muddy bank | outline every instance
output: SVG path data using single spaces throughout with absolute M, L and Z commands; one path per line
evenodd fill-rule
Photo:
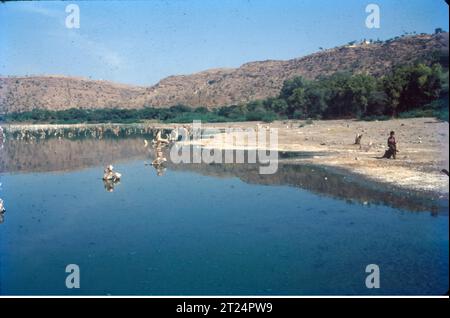
M 337 168 L 391 186 L 396 186 L 408 190 L 421 190 L 449 195 L 449 181 L 448 176 L 442 173 L 442 169 L 449 169 L 449 124 L 432 118 L 418 118 L 416 119 L 397 119 L 385 121 L 374 121 L 370 122 L 351 120 L 310 121 L 295 121 L 275 122 L 270 124 L 262 123 L 241 123 L 206 125 L 202 126 L 221 129 L 226 128 L 253 128 L 257 130 L 267 130 L 276 128 L 278 132 L 278 151 L 311 153 L 313 155 L 292 159 L 292 162 L 312 164 L 320 166 Z M 396 160 L 380 159 L 386 149 L 387 139 L 391 130 L 395 131 L 399 152 Z M 218 139 L 197 141 L 195 143 L 208 148 L 223 149 L 237 148 L 235 144 L 224 142 L 225 132 L 217 135 Z M 362 134 L 361 145 L 354 144 L 356 134 Z

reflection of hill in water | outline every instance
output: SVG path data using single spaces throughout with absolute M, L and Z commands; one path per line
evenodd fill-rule
M 260 175 L 258 166 L 253 165 L 231 164 L 209 164 L 172 165 L 167 169 L 174 170 L 187 170 L 196 172 L 205 175 L 220 177 L 237 177 L 246 183 L 268 185 L 281 185 L 298 187 L 312 192 L 340 199 L 344 199 L 350 202 L 369 204 L 383 204 L 394 207 L 414 211 L 432 211 L 433 213 L 448 214 L 448 201 L 444 199 L 439 199 L 436 195 L 407 191 L 365 180 L 359 177 L 353 176 L 329 169 L 310 165 L 292 164 L 280 164 L 277 173 L 272 175 Z
M 167 163 L 168 170 L 185 171 L 190 171 L 205 175 L 219 177 L 237 177 L 247 183 L 269 185 L 286 185 L 302 188 L 316 193 L 360 203 L 377 203 L 414 211 L 425 210 L 442 213 L 447 210 L 448 201 L 435 199 L 432 194 L 414 193 L 384 186 L 328 169 L 305 165 L 280 163 L 278 173 L 271 175 L 260 175 L 258 165 L 232 164 L 176 164 Z M 144 139 L 137 138 L 111 139 L 89 139 L 79 140 L 57 139 L 41 140 L 31 142 L 11 140 L 7 140 L 4 148 L 0 154 L 0 172 L 38 172 L 69 171 L 137 159 L 149 161 L 155 157 L 152 147 L 144 147 Z
M 57 139 L 26 141 L 7 140 L 0 156 L 0 172 L 41 172 L 64 171 L 70 171 L 97 166 L 101 166 L 126 160 L 144 158 L 148 150 L 144 147 L 144 143 L 143 139 L 128 138 L 130 139 L 89 139 L 79 140 Z

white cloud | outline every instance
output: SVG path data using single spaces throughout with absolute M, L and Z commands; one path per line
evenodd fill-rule
M 80 33 L 80 29 L 75 30 L 66 28 L 64 23 L 66 15 L 65 10 L 65 6 L 58 9 L 46 7 L 41 4 L 33 2 L 26 2 L 16 7 L 20 11 L 39 15 L 47 18 L 58 19 L 60 23 L 60 27 L 55 34 L 61 37 L 67 36 L 70 37 L 71 42 L 78 46 L 79 49 L 86 53 L 95 57 L 108 66 L 116 68 L 123 64 L 123 58 L 117 52 L 107 47 L 107 46 L 100 42 L 92 40 L 89 36 Z M 82 17 L 82 12 L 79 13 Z
M 19 3 L 21 4 L 14 8 L 16 8 L 20 11 L 26 12 L 29 13 L 36 14 L 47 17 L 55 18 L 59 18 L 63 17 L 63 11 L 60 11 L 52 8 L 52 9 L 45 7 L 40 4 L 38 4 L 35 2 L 27 2 L 25 3 Z
M 121 66 L 123 62 L 123 58 L 116 51 L 112 50 L 103 44 L 97 41 L 95 41 L 84 35 L 77 32 L 79 31 L 68 30 L 68 35 L 70 36 L 73 43 L 79 46 L 79 49 L 99 59 L 104 63 L 111 67 L 117 67 Z

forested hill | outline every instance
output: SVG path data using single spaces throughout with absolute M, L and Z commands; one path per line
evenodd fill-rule
M 141 109 L 145 107 L 164 108 L 181 104 L 193 107 L 204 106 L 210 109 L 224 106 L 244 104 L 256 100 L 279 96 L 281 90 L 285 81 L 300 76 L 307 80 L 311 80 L 339 72 L 348 72 L 352 74 L 368 74 L 378 78 L 391 72 L 395 66 L 414 63 L 421 60 L 426 66 L 438 61 L 445 61 L 448 56 L 448 33 L 409 35 L 385 41 L 363 42 L 353 42 L 331 49 L 325 50 L 303 57 L 285 61 L 277 61 L 271 60 L 247 63 L 236 69 L 213 69 L 190 75 L 171 76 L 150 87 L 138 87 L 108 82 L 61 76 L 0 77 L 0 113 L 23 112 L 36 109 L 57 111 L 71 109 L 109 109 L 113 108 L 130 109 Z M 146 73 L 152 70 L 141 70 Z

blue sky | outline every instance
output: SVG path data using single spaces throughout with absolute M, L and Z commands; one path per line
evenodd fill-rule
M 0 4 L 0 75 L 23 75 L 60 74 L 93 78 L 140 85 L 151 85 L 168 75 L 189 74 L 210 68 L 235 67 L 250 61 L 272 59 L 288 59 L 302 56 L 317 51 L 319 47 L 329 48 L 362 38 L 385 39 L 411 31 L 432 33 L 437 26 L 448 30 L 448 7 L 444 0 L 347 0 L 343 1 L 325 0 L 170 0 L 163 1 L 69 1 L 14 2 Z M 381 29 L 369 29 L 365 27 L 366 12 L 365 7 L 370 3 L 378 4 L 381 11 Z M 80 9 L 80 29 L 65 28 L 65 7 L 71 3 L 78 4 Z

